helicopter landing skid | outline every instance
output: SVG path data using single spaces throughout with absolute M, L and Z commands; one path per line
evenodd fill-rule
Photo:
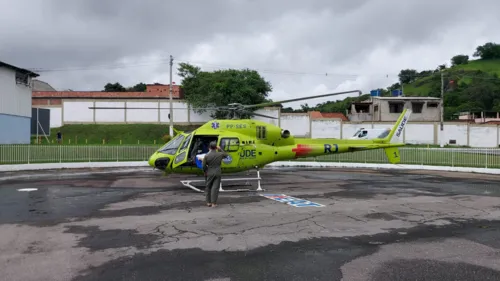
M 260 172 L 261 171 L 257 170 L 257 177 L 251 178 L 222 178 L 221 181 L 219 189 L 220 192 L 232 192 L 253 191 L 258 192 L 260 191 L 264 191 L 261 186 L 261 182 L 262 178 L 260 176 Z M 223 189 L 222 184 L 223 182 L 234 181 L 246 181 L 246 185 L 252 185 L 248 182 L 252 180 L 256 180 L 257 182 L 257 189 L 253 190 L 247 189 L 235 189 L 227 190 Z M 205 182 L 205 180 L 184 180 L 180 182 L 185 186 L 192 189 L 193 190 L 198 192 L 202 192 L 204 191 L 196 187 L 191 184 L 191 183 L 200 182 Z

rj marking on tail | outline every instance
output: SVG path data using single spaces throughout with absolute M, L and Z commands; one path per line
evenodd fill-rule
M 327 153 L 334 153 L 338 152 L 339 149 L 337 144 L 333 144 L 333 145 L 335 148 L 334 152 L 330 151 L 332 150 L 332 145 L 328 144 L 324 144 L 324 151 L 325 155 Z

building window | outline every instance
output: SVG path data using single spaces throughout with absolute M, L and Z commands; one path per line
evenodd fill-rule
M 21 84 L 27 86 L 29 86 L 29 75 L 27 73 L 17 72 L 16 73 L 15 77 L 16 83 L 17 84 Z
M 260 139 L 265 139 L 267 138 L 266 133 L 266 127 L 264 126 L 256 126 L 257 134 L 257 138 Z
M 413 113 L 422 113 L 422 111 L 424 103 L 422 102 L 413 102 L 412 105 L 412 109 Z
M 234 152 L 239 150 L 239 139 L 237 138 L 222 138 L 220 144 L 221 142 L 221 147 L 224 151 L 229 152 Z
M 434 102 L 430 103 L 432 102 L 428 102 L 427 105 L 427 107 L 433 108 L 437 108 L 438 107 L 438 103 Z
M 378 112 L 378 105 L 375 105 L 374 108 L 374 112 Z
M 398 102 L 389 102 L 389 112 L 392 113 L 402 113 L 404 109 L 404 103 Z

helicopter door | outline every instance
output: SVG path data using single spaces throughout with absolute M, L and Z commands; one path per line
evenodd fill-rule
M 189 150 L 192 139 L 193 134 L 190 134 L 185 140 L 182 144 L 178 151 L 172 164 L 172 168 L 176 168 L 182 165 L 187 162 Z
M 240 159 L 240 141 L 238 137 L 225 137 L 220 139 L 219 145 L 221 149 L 230 154 L 229 156 L 223 159 L 222 164 L 222 168 L 227 167 L 237 167 Z

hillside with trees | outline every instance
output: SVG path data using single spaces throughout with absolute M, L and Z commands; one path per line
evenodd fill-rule
M 382 96 L 390 96 L 392 90 L 403 88 L 404 96 L 420 96 L 441 97 L 441 74 L 443 75 L 444 93 L 444 116 L 445 120 L 455 119 L 457 114 L 462 111 L 500 111 L 500 44 L 490 42 L 477 47 L 473 55 L 476 60 L 470 60 L 469 55 L 458 54 L 450 58 L 449 67 L 447 64 L 439 65 L 434 69 L 418 71 L 414 69 L 402 69 L 399 74 L 399 80 L 403 85 L 396 83 L 384 89 L 380 89 Z M 318 110 L 324 112 L 345 112 L 350 106 L 350 102 L 368 99 L 370 95 L 366 94 L 360 97 L 352 98 L 347 98 L 341 101 L 332 101 L 319 104 L 311 108 L 306 105 L 293 112 L 301 112 L 305 110 Z M 289 113 L 294 111 L 288 108 Z

